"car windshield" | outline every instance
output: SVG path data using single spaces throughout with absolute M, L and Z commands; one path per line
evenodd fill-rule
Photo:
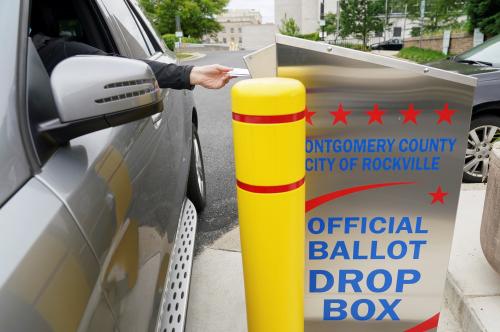
M 464 53 L 463 53 L 455 58 L 455 61 L 469 61 L 473 62 L 475 61 L 480 63 L 483 62 L 492 64 L 492 66 L 496 67 L 500 67 L 500 34 L 499 36 L 494 37 Z

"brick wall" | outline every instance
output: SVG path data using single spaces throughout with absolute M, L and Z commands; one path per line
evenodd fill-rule
M 458 54 L 466 51 L 473 47 L 473 36 L 469 34 L 465 33 L 452 33 L 451 36 L 450 43 L 449 54 Z M 435 36 L 423 36 L 422 41 L 421 47 L 424 48 L 442 51 L 443 39 L 443 35 L 439 35 Z M 404 40 L 404 48 L 414 46 L 419 47 L 419 37 L 409 38 Z

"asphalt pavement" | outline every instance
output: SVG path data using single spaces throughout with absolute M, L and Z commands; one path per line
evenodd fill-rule
M 230 91 L 233 84 L 242 78 L 232 80 L 225 88 L 218 90 L 210 90 L 199 87 L 195 88 L 194 93 L 198 112 L 199 124 L 198 132 L 201 140 L 207 184 L 207 205 L 204 211 L 199 217 L 195 254 L 199 254 L 203 248 L 212 243 L 238 225 L 236 194 L 236 188 L 234 172 L 233 143 L 232 133 Z M 192 61 L 186 61 L 182 63 L 196 65 L 219 64 L 231 67 L 246 68 L 242 57 L 250 52 L 246 51 L 226 52 L 220 51 L 208 53 L 202 58 Z

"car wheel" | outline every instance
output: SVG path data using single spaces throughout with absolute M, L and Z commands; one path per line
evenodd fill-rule
M 197 212 L 202 212 L 206 204 L 206 189 L 205 174 L 202 153 L 201 146 L 199 138 L 196 128 L 193 123 L 191 158 L 189 175 L 188 179 L 187 194 L 188 198 L 192 201 L 196 208 Z
M 492 115 L 487 115 L 483 116 L 479 116 L 472 119 L 468 138 L 463 177 L 464 182 L 481 182 L 485 180 L 488 174 L 489 162 L 489 156 L 494 143 L 495 142 L 500 140 L 500 117 Z

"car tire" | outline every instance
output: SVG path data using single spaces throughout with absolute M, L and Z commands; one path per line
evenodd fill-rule
M 472 183 L 478 183 L 482 182 L 486 179 L 487 175 L 489 159 L 489 153 L 491 150 L 494 142 L 500 140 L 500 117 L 490 114 L 477 116 L 472 118 L 470 129 L 468 136 L 467 148 L 463 176 L 463 182 Z M 487 170 L 483 170 L 485 166 Z
M 196 126 L 193 123 L 192 130 L 192 142 L 190 166 L 187 188 L 187 196 L 193 203 L 198 213 L 202 212 L 206 204 L 206 187 L 205 174 L 202 153 L 201 146 Z

